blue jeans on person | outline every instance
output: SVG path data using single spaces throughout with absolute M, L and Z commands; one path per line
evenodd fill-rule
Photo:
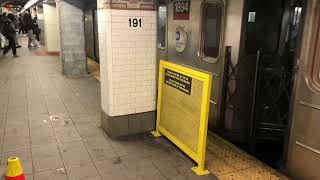
M 29 31 L 28 29 L 28 34 L 29 38 L 28 43 L 28 47 L 32 46 L 31 45 L 32 42 L 34 46 L 37 47 L 37 44 L 35 40 L 35 36 L 32 29 L 30 29 Z

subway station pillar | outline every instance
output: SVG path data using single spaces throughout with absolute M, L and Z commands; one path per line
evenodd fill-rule
M 153 130 L 155 127 L 156 111 L 156 13 L 154 10 L 153 0 L 136 1 L 134 2 L 123 0 L 117 1 L 114 5 L 112 2 L 104 0 L 97 0 L 98 10 L 98 21 L 99 41 L 100 63 L 101 85 L 102 121 L 102 125 L 105 131 L 109 136 L 116 137 L 133 134 L 141 133 Z
M 46 37 L 44 37 L 46 50 L 49 52 L 60 52 L 60 34 L 59 27 L 58 16 L 57 12 L 56 5 L 55 3 L 51 3 L 47 2 L 49 3 L 43 3 L 44 29 L 43 27 L 42 35 Z
M 60 46 L 61 50 L 60 53 L 60 57 L 62 61 L 62 68 L 63 74 L 71 76 L 79 76 L 87 74 L 87 67 L 85 47 L 84 19 L 83 4 L 83 0 L 56 0 L 56 5 L 58 12 L 58 16 L 60 36 Z

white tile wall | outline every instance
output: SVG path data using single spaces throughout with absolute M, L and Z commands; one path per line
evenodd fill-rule
M 107 70 L 110 63 L 107 60 L 108 54 L 108 52 L 110 57 L 110 53 L 106 48 L 108 44 L 106 40 L 107 35 L 107 15 L 109 12 L 105 9 L 99 9 L 97 10 L 98 18 L 98 27 L 99 41 L 99 45 L 100 53 L 99 51 L 100 57 L 100 66 L 101 72 L 100 70 L 101 82 L 101 106 L 105 113 L 109 114 L 109 109 L 112 108 L 109 104 L 110 94 L 110 89 L 106 87 L 109 87 L 111 82 L 110 75 Z M 111 56 L 112 58 L 112 53 Z
M 44 25 L 44 29 L 46 36 L 45 38 L 46 42 L 46 47 L 47 51 L 60 51 L 60 35 L 58 18 L 56 6 L 55 5 L 43 4 L 43 11 Z
M 100 58 L 101 68 L 100 67 L 101 76 L 102 109 L 110 116 L 117 116 L 152 111 L 156 109 L 156 22 L 156 12 L 152 11 L 128 10 L 98 9 L 99 31 L 99 38 Z M 129 27 L 129 19 L 137 18 L 142 20 L 142 27 Z

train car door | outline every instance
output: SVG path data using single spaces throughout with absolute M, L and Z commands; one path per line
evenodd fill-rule
M 226 4 L 224 0 L 174 0 L 172 1 L 168 1 L 168 7 L 167 48 L 168 60 L 181 64 L 204 70 L 213 74 L 214 77 L 212 87 L 209 123 L 209 127 L 215 127 L 219 118 L 221 104 L 222 86 L 222 82 L 224 62 L 224 34 L 225 14 Z
M 297 179 L 304 179 L 311 180 L 320 179 L 320 137 L 319 133 L 320 125 L 320 0 L 311 0 L 307 2 L 307 6 L 305 18 L 305 23 L 303 32 L 303 36 L 299 58 L 299 70 L 297 75 L 297 79 L 293 117 L 287 162 L 287 166 L 291 175 Z
M 167 54 L 167 4 L 166 0 L 158 0 L 157 3 L 157 59 L 160 60 L 166 60 L 168 59 Z M 159 67 L 159 61 L 157 61 L 157 67 Z M 158 76 L 158 71 L 157 74 Z

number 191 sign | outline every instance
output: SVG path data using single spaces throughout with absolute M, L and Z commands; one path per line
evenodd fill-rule
M 189 20 L 190 18 L 190 0 L 174 0 L 174 20 Z

